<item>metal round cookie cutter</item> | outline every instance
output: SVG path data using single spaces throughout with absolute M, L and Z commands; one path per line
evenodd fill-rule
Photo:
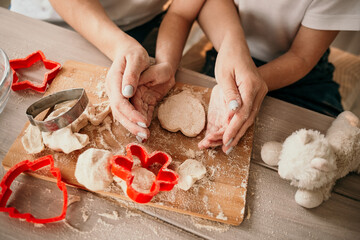
M 76 88 L 74 89 L 70 89 L 54 93 L 43 98 L 30 105 L 26 111 L 27 116 L 31 124 L 38 127 L 41 131 L 46 132 L 52 132 L 67 126 L 77 119 L 84 111 L 89 101 L 84 88 Z M 68 111 L 50 120 L 44 121 L 39 121 L 35 119 L 36 116 L 45 110 L 53 107 L 57 104 L 67 101 L 79 99 L 72 108 Z

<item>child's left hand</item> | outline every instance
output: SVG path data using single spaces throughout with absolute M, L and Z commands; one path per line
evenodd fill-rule
M 169 91 L 175 84 L 175 79 L 173 75 L 171 70 L 170 65 L 162 63 L 163 64 L 156 64 L 151 66 L 145 71 L 141 75 L 138 88 L 133 98 L 131 98 L 131 102 L 137 111 L 141 113 L 147 120 L 146 125 L 149 126 L 151 122 L 153 114 L 154 109 L 156 105 Z

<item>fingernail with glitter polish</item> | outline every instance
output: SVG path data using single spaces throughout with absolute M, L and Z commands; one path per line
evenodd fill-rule
M 143 122 L 137 122 L 137 125 L 143 128 L 147 128 L 146 124 Z
M 231 147 L 226 151 L 226 155 L 229 155 L 233 149 L 233 147 Z
M 126 85 L 123 89 L 123 95 L 128 98 L 132 97 L 134 89 L 133 86 L 129 85 Z
M 234 111 L 238 108 L 239 108 L 239 105 L 237 101 L 235 100 L 233 100 L 229 102 L 229 108 Z
M 225 147 L 227 147 L 232 143 L 233 139 L 232 137 L 225 145 Z

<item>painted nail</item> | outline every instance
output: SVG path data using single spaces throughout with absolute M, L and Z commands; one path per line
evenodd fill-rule
M 142 132 L 138 132 L 137 136 L 143 139 L 147 139 L 147 134 Z
M 232 137 L 225 145 L 225 147 L 227 147 L 232 143 L 233 139 Z
M 231 147 L 226 151 L 226 155 L 229 155 L 233 149 L 233 147 Z
M 137 136 L 136 135 L 136 140 L 137 138 L 138 142 L 142 143 L 143 141 L 143 139 L 141 137 Z
M 238 108 L 239 108 L 239 105 L 237 101 L 235 100 L 233 100 L 229 102 L 229 108 L 234 111 Z
M 129 85 L 126 85 L 123 89 L 123 95 L 128 98 L 130 98 L 133 94 L 134 89 L 133 86 Z
M 147 128 L 146 124 L 143 122 L 137 122 L 137 125 L 143 128 Z

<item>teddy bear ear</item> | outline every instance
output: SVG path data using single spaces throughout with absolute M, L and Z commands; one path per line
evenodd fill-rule
M 313 139 L 313 138 L 311 134 L 310 135 L 307 131 L 303 131 L 298 134 L 300 135 L 298 135 L 301 141 L 304 145 L 309 143 L 314 140 Z
M 311 163 L 311 167 L 324 172 L 329 172 L 335 170 L 333 166 L 327 160 L 323 158 L 318 157 L 313 159 L 312 159 Z

